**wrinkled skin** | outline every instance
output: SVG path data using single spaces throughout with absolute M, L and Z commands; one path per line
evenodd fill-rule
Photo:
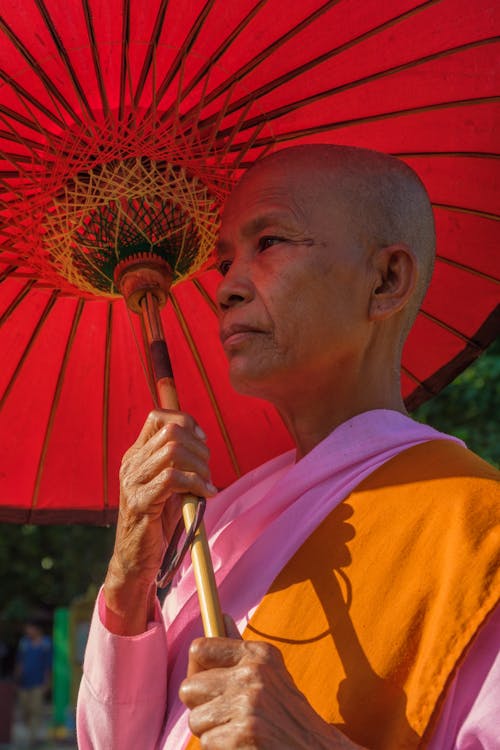
M 180 514 L 180 493 L 190 493 L 196 496 L 211 497 L 217 490 L 211 483 L 208 462 L 209 454 L 204 434 L 191 416 L 179 412 L 158 410 L 150 413 L 138 438 L 123 458 L 120 473 L 120 505 L 114 552 L 110 562 L 104 588 L 104 594 L 108 612 L 106 626 L 118 635 L 133 635 L 143 632 L 151 615 L 154 598 L 154 582 L 161 563 L 167 542 L 171 537 Z
M 297 688 L 286 668 L 279 650 L 269 643 L 241 641 L 234 625 L 226 616 L 226 631 L 235 638 L 223 638 L 197 639 L 190 648 L 188 678 L 182 683 L 179 693 L 181 699 L 190 710 L 189 725 L 193 734 L 201 738 L 201 747 L 205 750 L 307 750 L 311 749 L 358 750 L 360 746 L 353 743 L 315 713 L 305 697 Z

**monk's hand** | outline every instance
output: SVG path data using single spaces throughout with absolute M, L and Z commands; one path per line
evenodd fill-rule
M 280 651 L 269 643 L 242 641 L 231 620 L 225 616 L 226 632 L 233 638 L 199 638 L 192 643 L 189 654 L 188 676 L 181 685 L 179 692 L 180 699 L 190 709 L 189 724 L 191 732 L 199 738 L 202 750 L 324 750 L 360 750 L 359 746 L 355 744 L 326 722 L 315 712 L 303 694 L 298 690 L 284 664 Z
M 144 631 L 154 603 L 154 584 L 167 544 L 180 517 L 180 496 L 186 493 L 206 497 L 214 495 L 216 490 L 211 483 L 208 463 L 209 453 L 203 432 L 190 415 L 175 411 L 157 410 L 150 413 L 137 440 L 124 455 L 120 471 L 120 503 L 114 551 L 109 565 L 104 587 L 107 614 L 105 623 L 111 631 L 121 635 L 133 635 Z

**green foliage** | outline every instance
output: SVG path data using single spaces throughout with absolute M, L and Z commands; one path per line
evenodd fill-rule
M 75 596 L 85 593 L 91 583 L 98 585 L 102 582 L 113 545 L 114 529 L 88 526 L 45 526 L 0 524 L 0 589 L 1 593 L 0 614 L 4 623 L 20 623 L 40 611 L 50 613 L 55 607 L 68 605 Z
M 489 349 L 440 394 L 417 409 L 412 416 L 420 421 L 430 424 L 440 430 L 455 435 L 464 440 L 468 447 L 494 465 L 500 465 L 500 338 Z

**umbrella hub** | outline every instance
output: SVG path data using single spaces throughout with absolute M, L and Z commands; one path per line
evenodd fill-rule
M 207 265 L 216 239 L 220 201 L 202 179 L 183 166 L 144 157 L 133 157 L 99 164 L 85 171 L 80 171 L 69 178 L 52 195 L 52 204 L 43 221 L 43 258 L 57 274 L 82 292 L 113 297 L 121 292 L 115 282 L 115 271 L 124 261 L 151 256 L 154 266 L 160 257 L 169 269 L 169 285 L 188 277 Z
M 169 264 L 160 256 L 153 253 L 142 253 L 131 256 L 122 261 L 116 266 L 114 274 L 114 281 L 117 288 L 123 296 L 129 308 L 138 314 L 142 312 L 141 304 L 148 293 L 152 294 L 160 308 L 165 305 L 173 278 L 173 272 Z

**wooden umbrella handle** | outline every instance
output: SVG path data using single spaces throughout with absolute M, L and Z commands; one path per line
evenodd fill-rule
M 225 636 L 225 630 L 208 542 L 204 523 L 202 521 L 195 534 L 191 547 L 191 555 L 204 631 L 207 637 Z M 153 296 L 148 294 L 147 305 L 150 314 L 148 323 L 146 327 L 150 348 L 153 367 L 155 373 L 156 387 L 160 406 L 165 409 L 178 410 L 179 406 L 176 390 L 171 371 L 168 353 L 157 306 Z M 191 495 L 184 495 L 182 502 L 182 513 L 186 531 L 191 528 L 195 518 L 198 499 Z M 153 328 L 151 325 L 152 311 L 153 306 L 157 319 Z M 146 315 L 146 305 L 143 313 Z

